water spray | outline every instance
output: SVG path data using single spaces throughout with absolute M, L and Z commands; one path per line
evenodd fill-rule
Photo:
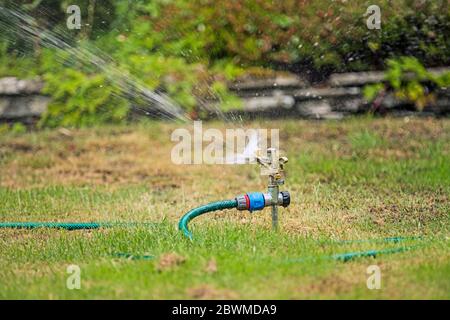
M 258 192 L 252 192 L 241 195 L 232 200 L 220 201 L 211 203 L 194 209 L 185 214 L 179 221 L 179 228 L 187 238 L 192 239 L 193 235 L 188 228 L 188 224 L 193 218 L 206 213 L 221 210 L 235 208 L 242 211 L 247 210 L 251 212 L 262 210 L 266 207 L 272 207 L 272 226 L 273 230 L 278 230 L 278 206 L 288 207 L 290 203 L 290 195 L 288 191 L 279 191 L 279 187 L 284 184 L 284 164 L 288 161 L 287 157 L 280 157 L 278 149 L 272 148 L 268 148 L 266 156 L 257 156 L 256 161 L 261 167 L 261 174 L 268 176 L 268 193 Z

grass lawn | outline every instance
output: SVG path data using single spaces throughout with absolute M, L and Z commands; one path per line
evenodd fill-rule
M 219 298 L 241 299 L 366 298 L 450 298 L 450 119 L 381 119 L 359 118 L 336 122 L 281 121 L 245 123 L 250 127 L 280 129 L 281 145 L 289 159 L 285 189 L 290 191 L 292 199 L 290 208 L 280 210 L 280 231 L 272 233 L 269 209 L 254 213 L 232 210 L 202 216 L 190 223 L 196 240 L 190 243 L 176 228 L 177 220 L 191 208 L 217 200 L 224 200 L 249 191 L 266 191 L 266 178 L 260 176 L 257 165 L 221 166 L 204 165 L 176 166 L 170 160 L 171 147 L 170 135 L 177 124 L 152 122 L 129 126 L 104 127 L 78 130 L 48 130 L 23 134 L 1 134 L 0 139 L 0 221 L 123 221 L 156 222 L 155 226 L 76 231 L 42 229 L 30 230 L 0 229 L 0 298 L 54 299 L 109 298 L 167 299 L 176 298 L 212 299 Z M 388 249 L 408 246 L 411 250 L 342 262 L 327 258 L 334 254 L 375 249 Z M 70 290 L 66 288 L 67 266 L 77 264 L 81 270 L 81 290 Z M 378 265 L 381 271 L 381 290 L 369 290 L 366 284 L 369 265 Z M 362 239 L 378 239 L 394 236 L 423 237 L 396 243 L 379 241 L 342 243 L 337 240 Z M 224 124 L 209 123 L 203 126 L 226 128 Z M 153 255 L 155 259 L 138 259 L 143 255 Z M 119 257 L 123 252 L 134 256 L 129 258 Z

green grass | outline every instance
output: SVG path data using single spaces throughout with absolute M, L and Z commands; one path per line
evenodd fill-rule
M 390 298 L 450 299 L 449 203 L 450 187 L 450 120 L 363 119 L 336 122 L 289 121 L 270 123 L 271 127 L 280 128 L 282 145 L 288 157 L 286 189 L 292 193 L 292 205 L 280 212 L 281 230 L 276 233 L 271 231 L 269 210 L 252 214 L 230 210 L 201 217 L 191 223 L 196 241 L 185 240 L 176 228 L 177 219 L 191 208 L 211 201 L 229 198 L 248 191 L 265 190 L 265 179 L 254 166 L 176 166 L 170 163 L 170 133 L 177 124 L 150 124 L 133 127 L 110 127 L 76 130 L 68 137 L 53 130 L 21 134 L 11 133 L 0 136 L 0 221 L 144 221 L 157 222 L 153 227 L 119 228 L 86 231 L 40 230 L 0 230 L 0 298 L 56 299 L 105 298 L 149 298 L 153 299 L 198 298 L 278 299 L 329 298 Z M 329 258 L 333 254 L 398 247 L 412 248 L 405 252 L 341 262 Z M 71 263 L 81 267 L 81 290 L 70 290 L 66 288 L 67 268 Z M 366 268 L 375 264 L 381 268 L 381 290 L 368 290 Z M 344 239 L 378 239 L 394 236 L 421 236 L 421 240 L 411 239 L 400 243 L 376 242 L 339 243 Z M 253 122 L 249 126 L 264 127 L 268 124 Z M 122 253 L 130 254 L 136 259 L 119 257 Z M 152 260 L 138 259 L 143 255 L 154 256 Z M 208 125 L 224 128 L 224 124 L 212 123 Z

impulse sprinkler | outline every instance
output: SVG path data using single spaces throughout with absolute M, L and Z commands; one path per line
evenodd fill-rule
M 188 238 L 192 239 L 192 234 L 188 228 L 189 221 L 198 216 L 213 211 L 234 208 L 241 210 L 248 210 L 251 212 L 264 209 L 269 206 L 272 208 L 272 226 L 275 231 L 278 227 L 278 206 L 287 207 L 290 203 L 290 194 L 286 191 L 279 192 L 279 186 L 284 184 L 284 164 L 289 160 L 285 157 L 280 157 L 278 151 L 274 148 L 268 148 L 266 156 L 260 156 L 256 157 L 257 162 L 261 167 L 261 174 L 268 176 L 268 193 L 254 192 L 238 196 L 232 200 L 220 201 L 211 203 L 194 209 L 185 214 L 179 221 L 179 228 Z
M 284 184 L 284 164 L 288 162 L 287 157 L 280 157 L 277 149 L 273 148 L 269 148 L 267 151 L 267 157 L 257 157 L 257 161 L 261 166 L 261 175 L 268 175 L 268 187 L 267 202 L 271 204 L 272 208 L 272 227 L 275 231 L 278 227 L 278 206 L 279 202 L 278 199 L 280 196 L 282 200 L 281 204 L 285 206 L 289 205 L 290 201 L 290 197 L 288 192 L 286 191 L 279 193 L 279 186 Z M 285 201 L 288 204 L 284 205 Z

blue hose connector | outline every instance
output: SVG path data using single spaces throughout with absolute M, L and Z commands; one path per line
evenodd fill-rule
M 258 210 L 262 210 L 265 206 L 265 201 L 264 194 L 260 192 L 253 192 L 251 193 L 247 193 L 247 195 L 249 199 L 249 207 L 248 209 L 250 212 Z
M 273 205 L 272 196 L 268 193 L 253 192 L 238 196 L 235 198 L 237 202 L 237 210 L 249 210 L 250 212 L 254 211 L 261 210 L 268 206 Z M 281 206 L 286 207 L 290 204 L 290 194 L 286 191 L 282 191 L 284 192 L 280 192 L 276 203 Z

